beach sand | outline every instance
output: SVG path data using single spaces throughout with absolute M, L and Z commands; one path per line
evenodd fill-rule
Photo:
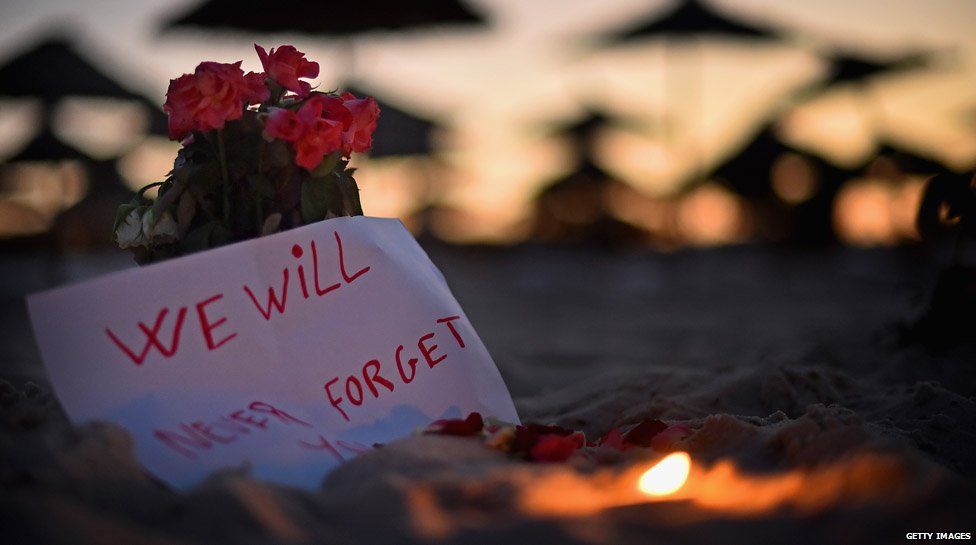
M 2 426 L 0 430 L 0 524 L 7 543 L 898 543 L 910 532 L 976 532 L 976 350 L 967 345 L 933 350 L 904 340 L 903 329 L 922 313 L 943 256 L 920 248 L 877 250 L 836 249 L 802 254 L 755 247 L 639 254 L 528 247 L 505 249 L 432 247 L 428 249 L 500 367 L 523 421 L 558 424 L 583 431 L 593 440 L 612 428 L 654 418 L 690 427 L 692 433 L 672 446 L 690 453 L 694 467 L 686 488 L 662 501 L 636 492 L 636 477 L 662 454 L 647 450 L 601 454 L 612 462 L 601 466 L 579 458 L 562 465 L 516 461 L 472 438 L 415 435 L 368 452 L 331 473 L 317 492 L 310 492 L 257 481 L 238 471 L 216 475 L 189 493 L 173 492 L 143 473 L 125 431 L 105 422 L 71 427 L 47 386 L 25 320 L 22 296 L 43 286 L 124 266 L 122 258 L 65 258 L 52 275 L 48 263 L 31 258 L 3 255 Z

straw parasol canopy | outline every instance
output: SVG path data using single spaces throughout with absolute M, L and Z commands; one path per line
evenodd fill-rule
M 359 0 L 355 2 L 324 2 L 313 0 L 278 0 L 270 10 L 267 3 L 256 0 L 206 0 L 189 11 L 163 24 L 163 31 L 186 28 L 211 29 L 265 33 L 294 32 L 333 37 L 353 37 L 362 33 L 414 30 L 443 25 L 483 25 L 485 21 L 463 3 L 456 0 L 419 0 L 408 2 L 389 0 Z

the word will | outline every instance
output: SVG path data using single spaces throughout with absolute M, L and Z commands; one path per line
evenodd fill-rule
M 124 355 L 136 365 L 142 365 L 154 349 L 164 358 L 170 358 L 178 353 L 190 308 L 195 310 L 196 321 L 205 346 L 211 351 L 216 350 L 238 337 L 238 332 L 231 330 L 230 317 L 217 314 L 211 306 L 224 299 L 225 293 L 218 293 L 191 305 L 179 306 L 173 314 L 169 305 L 158 310 L 151 326 L 142 321 L 137 321 L 138 338 L 137 342 L 126 342 L 114 331 L 106 326 L 105 334 Z M 371 266 L 364 266 L 350 274 L 339 233 L 334 231 L 337 257 L 337 274 L 328 281 L 323 279 L 317 245 L 314 240 L 309 242 L 310 260 L 301 258 L 306 254 L 301 245 L 296 244 L 291 247 L 291 255 L 298 263 L 296 270 L 300 292 L 303 300 L 324 296 L 356 281 L 371 270 Z M 288 265 L 282 268 L 282 281 L 280 286 L 267 286 L 267 298 L 261 301 L 251 287 L 245 284 L 241 288 L 264 320 L 271 320 L 275 313 L 284 314 L 288 307 L 291 270 Z M 167 330 L 171 332 L 168 336 L 163 333 Z

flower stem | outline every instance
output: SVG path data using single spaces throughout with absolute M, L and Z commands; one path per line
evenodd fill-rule
M 225 147 L 222 134 L 222 130 L 217 131 L 218 154 L 223 184 L 223 211 L 224 221 L 228 228 L 230 227 L 230 185 L 226 158 Z

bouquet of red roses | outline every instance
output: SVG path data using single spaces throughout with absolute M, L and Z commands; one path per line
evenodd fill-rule
M 174 166 L 164 180 L 143 187 L 132 201 L 119 207 L 113 234 L 120 247 L 132 250 L 139 263 L 156 261 L 278 231 L 337 216 L 362 214 L 357 185 L 347 162 L 352 153 L 369 151 L 380 111 L 374 99 L 314 90 L 303 78 L 317 78 L 320 67 L 290 44 L 266 51 L 255 44 L 265 72 L 243 72 L 240 61 L 233 63 L 201 62 L 193 72 L 170 81 L 165 104 L 170 139 L 182 142 Z M 159 188 L 154 201 L 146 197 L 146 190 Z

